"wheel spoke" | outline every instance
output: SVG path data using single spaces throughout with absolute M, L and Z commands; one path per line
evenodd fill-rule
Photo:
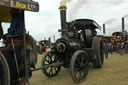
M 75 75 L 76 79 L 79 79 L 79 75 L 80 75 L 78 70 Z
M 81 71 L 79 71 L 79 81 L 81 78 Z
M 48 63 L 50 62 L 46 59 L 44 60 Z
M 84 72 L 84 69 L 82 72 L 81 70 L 81 75 L 83 78 L 84 74 L 85 70 Z
M 56 73 L 57 70 L 56 67 L 53 67 Z
M 49 56 L 53 55 L 51 54 L 50 52 Z
M 45 70 L 48 74 L 50 70 L 50 67 L 48 67 L 47 70 Z
M 81 62 L 83 66 L 84 62 L 84 55 L 82 54 L 81 58 L 82 56 L 82 61 Z
M 49 63 L 52 63 L 52 60 L 50 55 L 48 58 Z
M 52 71 L 52 67 L 50 67 L 49 73 L 50 75 Z
M 87 58 L 84 58 L 83 65 L 85 68 L 88 64 L 88 62 Z
M 80 64 L 80 59 L 78 57 L 76 61 Z
M 49 68 L 47 67 L 44 69 L 47 70 Z
M 51 54 L 50 58 L 53 62 L 55 60 L 53 60 L 55 56 L 55 55 Z
M 75 68 L 78 68 L 79 67 L 79 63 L 76 59 L 75 66 Z
M 78 66 L 74 68 L 74 70 L 79 71 L 79 67 Z
M 51 67 L 51 74 L 55 74 L 53 72 L 53 67 Z

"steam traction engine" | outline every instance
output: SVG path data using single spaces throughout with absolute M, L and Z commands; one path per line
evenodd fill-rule
M 15 27 L 14 32 L 13 30 L 14 33 L 10 35 L 11 34 L 3 34 L 3 29 L 0 23 L 0 41 L 3 37 L 3 41 L 1 42 L 2 46 L 0 46 L 0 85 L 29 85 L 29 77 L 33 76 L 32 75 L 32 68 L 35 68 L 35 65 L 37 61 L 37 53 L 36 42 L 32 36 L 28 34 L 26 34 L 25 29 L 25 11 L 29 11 L 38 12 L 39 10 L 39 6 L 38 2 L 37 2 L 30 0 L 13 0 L 15 1 L 9 0 L 0 0 L 0 21 L 1 22 L 9 23 Z M 19 34 L 18 33 L 17 29 L 20 27 L 23 28 L 19 31 L 22 32 L 23 30 L 23 35 Z M 17 8 L 17 2 L 25 6 L 27 8 L 25 8 L 18 6 Z M 17 34 L 15 34 L 16 32 Z M 33 7 L 30 7 L 31 6 Z M 11 29 L 11 26 L 10 27 Z
M 66 7 L 64 6 L 60 7 L 61 19 L 61 23 L 62 29 L 58 31 L 62 33 L 62 37 L 56 41 L 56 42 L 53 49 L 44 55 L 42 61 L 43 73 L 48 77 L 55 77 L 59 72 L 62 66 L 66 68 L 70 68 L 71 75 L 74 81 L 77 83 L 81 82 L 81 81 L 85 80 L 88 74 L 89 66 L 89 62 L 92 62 L 95 68 L 102 68 L 104 62 L 103 49 L 103 42 L 101 37 L 97 37 L 96 34 L 96 29 L 100 29 L 100 27 L 95 21 L 88 19 L 80 19 L 67 23 L 66 20 L 66 8 Z

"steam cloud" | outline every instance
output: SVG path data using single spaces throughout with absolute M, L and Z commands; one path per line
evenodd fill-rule
M 96 2 L 107 2 L 111 3 L 109 2 L 113 3 L 111 2 L 116 3 L 116 2 L 120 3 L 126 0 L 119 1 L 121 0 L 74 0 L 75 1 L 75 3 L 70 5 L 72 6 L 71 7 L 69 11 L 68 10 L 69 14 L 68 16 L 70 20 L 69 21 L 73 19 L 77 13 L 82 7 L 83 6 L 87 4 L 89 3 L 87 2 L 93 2 L 91 3 Z M 72 0 L 61 0 L 60 2 L 60 6 L 66 6 L 67 4 L 68 3 L 72 1 L 74 1 Z M 117 19 L 111 19 L 109 20 L 104 22 L 104 24 L 106 24 L 110 23 L 110 24 L 115 20 Z M 128 14 L 124 16 L 124 17 L 128 17 Z
M 104 24 L 108 24 L 108 23 L 112 24 L 116 19 L 111 19 L 109 20 L 104 22 Z
M 128 17 L 128 16 L 128 14 L 123 17 L 126 18 Z
M 70 12 L 69 10 L 69 15 L 70 19 L 73 19 L 75 15 L 83 5 L 84 5 L 89 1 L 85 0 L 77 0 L 74 5 L 72 5 Z
M 69 19 L 72 20 L 80 9 L 80 10 L 82 7 L 83 6 L 89 3 L 90 1 L 91 3 L 97 3 L 97 2 L 100 2 L 100 3 L 102 2 L 102 3 L 111 3 L 116 5 L 118 5 L 124 2 L 125 0 L 120 1 L 120 0 L 73 0 L 76 1 L 75 4 L 71 5 L 70 11 L 69 11 Z M 87 10 L 89 9 L 87 8 Z M 127 16 L 128 17 L 128 15 Z M 107 23 L 109 23 L 107 22 Z M 110 20 L 111 21 L 111 20 Z M 113 21 L 113 20 L 112 20 Z M 111 23 L 112 23 L 112 22 Z
M 68 2 L 72 1 L 70 0 L 61 0 L 60 2 L 60 6 L 66 6 Z

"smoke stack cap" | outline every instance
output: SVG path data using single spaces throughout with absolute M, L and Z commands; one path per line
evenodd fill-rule
M 59 10 L 66 10 L 68 8 L 65 6 L 60 6 Z

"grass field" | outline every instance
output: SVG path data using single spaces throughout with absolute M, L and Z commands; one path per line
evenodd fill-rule
M 90 64 L 89 74 L 88 75 L 87 79 L 79 84 L 80 85 L 128 85 L 128 54 L 124 54 L 123 56 L 118 55 L 120 54 L 115 53 L 114 52 L 112 56 L 110 53 L 108 59 L 105 59 L 104 66 L 102 69 L 94 69 L 92 65 Z M 69 69 L 66 69 L 62 68 L 58 76 L 54 78 L 48 78 L 43 75 L 42 71 L 33 72 L 33 75 L 31 79 L 30 80 L 30 84 L 33 85 L 77 85 L 72 79 L 70 75 Z M 41 63 L 42 56 L 40 55 L 39 54 L 37 67 L 40 67 Z

